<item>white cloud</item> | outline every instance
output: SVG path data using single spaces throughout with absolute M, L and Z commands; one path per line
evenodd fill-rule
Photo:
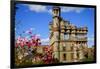
M 46 39 L 41 39 L 41 43 L 44 45 L 48 45 L 49 43 L 49 38 L 44 38 Z
M 93 37 L 89 37 L 88 40 L 89 41 L 94 41 L 94 38 Z
M 29 34 L 29 32 L 33 33 L 31 32 L 35 30 L 35 28 L 31 28 L 25 31 L 26 34 Z
M 28 5 L 28 6 L 31 11 L 40 12 L 46 12 L 47 10 L 46 6 L 40 5 Z
M 36 34 L 37 38 L 38 37 L 42 36 L 40 34 Z
M 30 28 L 31 31 L 32 29 L 32 31 L 36 29 L 34 28 Z
M 39 13 L 40 12 L 46 12 L 52 14 L 52 8 L 47 9 L 47 6 L 39 5 L 27 5 L 31 11 L 34 11 Z M 61 7 L 61 11 L 62 13 L 65 12 L 74 12 L 78 13 L 82 12 L 85 8 L 73 7 Z
M 61 11 L 62 9 L 62 12 L 74 12 L 79 13 L 83 11 L 84 9 L 85 8 L 73 7 L 62 7 Z
M 41 39 L 41 42 L 48 42 L 49 40 L 49 38 L 44 38 L 46 39 Z
M 90 35 L 88 35 L 88 41 L 94 41 L 94 34 Z
M 94 44 L 94 37 L 88 37 L 88 47 L 92 47 Z

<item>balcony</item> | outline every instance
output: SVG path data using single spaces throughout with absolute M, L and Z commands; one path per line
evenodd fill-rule
M 77 38 L 79 37 L 69 37 L 68 39 L 64 39 L 64 41 L 87 41 L 87 37 Z
M 61 25 L 61 29 L 65 29 L 65 26 L 63 25 Z
M 87 37 L 82 37 L 84 38 L 76 38 L 77 41 L 87 41 Z

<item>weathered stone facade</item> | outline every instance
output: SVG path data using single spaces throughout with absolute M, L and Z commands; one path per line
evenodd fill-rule
M 75 62 L 79 61 L 84 58 L 84 55 L 83 48 L 87 48 L 87 27 L 78 27 L 72 24 L 68 21 L 63 20 L 63 18 L 61 16 L 61 11 L 60 7 L 53 7 L 52 13 L 53 15 L 53 19 L 50 23 L 49 25 L 50 33 L 50 46 L 54 47 L 53 48 L 53 51 L 52 56 L 57 59 L 61 62 Z

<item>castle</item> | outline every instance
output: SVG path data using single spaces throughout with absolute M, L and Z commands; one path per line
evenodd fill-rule
M 59 7 L 53 7 L 53 8 L 52 12 L 53 18 L 49 25 L 50 35 L 50 46 L 51 46 L 53 50 L 52 57 L 57 59 L 60 60 L 58 61 L 62 63 L 71 62 L 78 62 L 85 58 L 85 56 L 84 49 L 88 47 L 87 42 L 87 34 L 88 30 L 87 27 L 78 27 L 72 24 L 68 21 L 64 20 L 61 16 L 61 8 Z
M 94 45 L 90 48 L 88 48 L 87 41 L 88 41 L 87 38 L 87 34 L 88 30 L 87 27 L 78 27 L 74 25 L 68 21 L 65 21 L 61 16 L 61 11 L 60 7 L 53 7 L 52 12 L 53 17 L 51 18 L 53 18 L 49 25 L 50 35 L 49 40 L 50 38 L 49 45 L 41 45 L 40 39 L 38 39 L 38 42 L 35 38 L 36 41 L 32 40 L 34 45 L 35 42 L 35 45 L 34 46 L 30 45 L 30 42 L 26 42 L 26 45 L 21 46 L 19 42 L 17 40 L 16 43 L 16 45 L 15 50 L 16 52 L 15 59 L 16 57 L 15 61 L 16 65 L 20 66 L 20 64 L 24 64 L 29 62 L 33 64 L 45 64 L 60 63 L 64 63 L 79 62 L 90 61 L 94 61 L 95 59 L 95 45 Z M 22 41 L 21 39 L 20 43 Z M 18 42 L 18 45 L 17 43 Z

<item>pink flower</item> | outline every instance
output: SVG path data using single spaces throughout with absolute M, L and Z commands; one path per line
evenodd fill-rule
M 31 38 L 31 39 L 35 40 L 36 39 L 36 35 L 32 35 Z
M 32 30 L 33 30 L 31 27 L 30 29 L 25 31 L 26 34 L 32 34 Z

